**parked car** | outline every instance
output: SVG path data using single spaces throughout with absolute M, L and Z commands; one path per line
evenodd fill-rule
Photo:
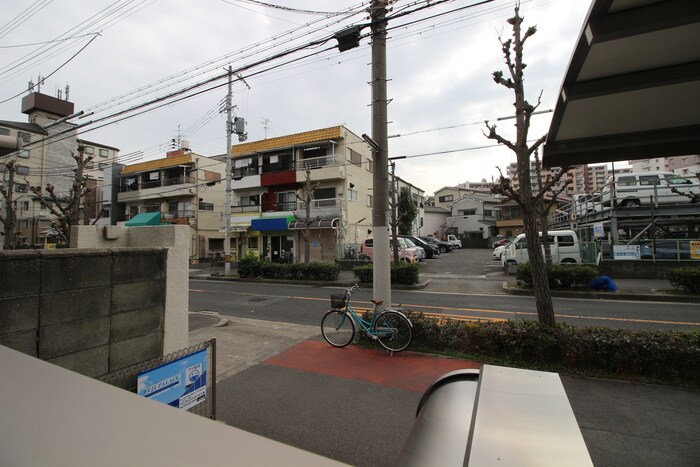
M 515 237 L 514 236 L 510 236 L 496 241 L 492 243 L 492 248 L 496 248 L 503 245 L 506 245 L 512 241 Z
M 462 248 L 462 243 L 461 241 L 457 236 L 453 235 L 448 235 L 447 237 L 447 241 L 453 244 L 454 248 Z
M 420 246 L 417 245 L 409 239 L 407 238 L 400 237 L 398 238 L 403 238 L 409 248 L 416 248 L 418 252 L 418 255 L 419 261 L 423 261 L 426 257 L 426 253 L 424 249 Z M 390 242 L 393 246 L 393 244 L 390 239 Z M 393 251 L 392 249 L 392 253 L 393 255 Z
M 415 263 L 419 261 L 419 253 L 417 248 L 408 246 L 408 243 L 402 238 L 398 238 L 399 261 L 404 262 Z M 373 260 L 373 239 L 371 236 L 366 238 L 361 242 L 359 260 L 368 262 Z M 390 251 L 389 258 L 391 259 L 393 252 L 393 244 L 390 238 Z
M 437 245 L 441 253 L 450 252 L 455 248 L 452 243 L 440 240 L 437 239 L 431 236 L 420 236 L 420 238 L 427 242 Z
M 420 246 L 425 252 L 425 257 L 429 259 L 438 257 L 440 254 L 440 250 L 438 246 L 434 244 L 426 242 L 426 241 L 416 236 L 406 235 L 400 235 L 401 238 L 404 238 L 409 240 L 417 246 Z
M 613 202 L 616 206 L 625 207 L 635 207 L 649 204 L 651 199 L 661 204 L 690 203 L 691 198 L 673 191 L 688 194 L 697 189 L 697 185 L 690 180 L 670 172 L 639 172 L 622 174 L 616 177 L 614 184 L 614 201 L 613 199 L 613 177 L 609 177 L 601 192 L 602 204 L 607 207 Z
M 641 243 L 640 246 L 640 251 L 641 259 L 649 259 L 682 260 L 690 259 L 690 242 L 687 240 L 682 240 L 666 239 L 656 241 L 656 250 L 654 255 L 654 245 L 652 241 Z

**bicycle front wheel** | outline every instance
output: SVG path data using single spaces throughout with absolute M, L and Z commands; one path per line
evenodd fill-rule
M 345 312 L 340 310 L 332 309 L 323 316 L 321 325 L 323 338 L 331 345 L 337 347 L 343 347 L 352 342 L 355 334 L 355 325 L 353 319 Z
M 395 311 L 384 311 L 376 318 L 373 329 L 373 333 L 378 339 L 381 345 L 386 349 L 395 352 L 399 352 L 407 348 L 412 339 L 412 334 L 411 325 L 408 319 L 401 314 Z

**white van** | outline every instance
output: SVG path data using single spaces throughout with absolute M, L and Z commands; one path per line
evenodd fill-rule
M 549 231 L 548 236 L 553 263 L 570 264 L 581 263 L 580 245 L 577 234 L 572 230 L 559 230 L 557 231 Z M 525 234 L 520 234 L 506 248 L 502 256 L 502 263 L 506 268 L 510 265 L 516 265 L 530 261 L 529 259 Z
M 673 193 L 672 189 L 674 188 L 683 193 L 688 193 L 699 188 L 691 180 L 683 178 L 676 174 L 669 172 L 637 172 L 617 175 L 614 180 L 615 206 L 627 207 L 649 205 L 651 200 L 658 201 L 658 204 L 673 204 L 690 202 L 690 198 L 677 193 Z M 610 206 L 612 198 L 613 177 L 609 177 L 601 193 L 602 201 L 604 206 Z

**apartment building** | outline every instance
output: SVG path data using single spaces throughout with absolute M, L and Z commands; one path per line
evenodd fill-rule
M 0 167 L 0 184 L 6 184 L 8 176 L 4 162 L 11 159 L 17 160 L 13 200 L 16 205 L 17 219 L 14 242 L 20 245 L 42 245 L 51 231 L 53 216 L 41 204 L 38 197 L 30 191 L 29 185 L 45 188 L 47 184 L 53 185 L 60 200 L 67 200 L 71 189 L 73 173 L 76 163 L 72 156 L 78 152 L 78 147 L 82 145 L 85 149 L 85 155 L 93 155 L 95 159 L 86 165 L 85 173 L 89 179 L 87 183 L 91 190 L 81 206 L 81 218 L 84 223 L 88 223 L 101 215 L 101 186 L 104 181 L 104 172 L 116 159 L 119 149 L 99 143 L 79 139 L 74 124 L 67 122 L 74 113 L 74 103 L 36 92 L 32 92 L 21 100 L 21 111 L 28 116 L 28 122 L 0 120 L 0 136 L 19 137 L 23 143 L 22 149 L 3 157 Z M 0 209 L 6 209 L 4 199 L 0 199 Z
M 373 161 L 371 149 L 364 140 L 343 126 L 315 130 L 240 144 L 233 146 L 233 200 L 231 220 L 233 242 L 231 250 L 236 258 L 251 252 L 274 261 L 304 261 L 305 246 L 308 241 L 311 261 L 332 261 L 344 257 L 372 231 L 373 183 Z M 306 182 L 307 171 L 314 188 L 308 218 L 303 189 Z M 307 222 L 310 229 L 309 238 L 305 238 Z
M 637 160 L 629 161 L 632 167 L 632 171 L 637 172 L 642 172 L 661 171 L 672 172 L 684 177 L 693 177 L 700 172 L 700 155 L 684 155 L 682 156 L 662 157 L 658 158 Z
M 119 189 L 117 201 L 124 206 L 127 220 L 139 214 L 155 212 L 160 213 L 161 222 L 189 225 L 191 231 L 190 254 L 191 261 L 209 257 L 211 253 L 220 253 L 224 252 L 225 224 L 225 183 L 226 163 L 196 154 L 187 149 L 168 152 L 165 158 L 124 166 L 118 177 Z
M 396 177 L 397 193 L 397 203 L 398 203 L 399 195 L 403 190 L 407 190 L 415 207 L 416 207 L 417 213 L 412 226 L 411 234 L 416 235 L 423 235 L 424 217 L 424 202 L 425 196 L 423 190 L 399 177 Z M 398 204 L 396 209 L 398 210 Z

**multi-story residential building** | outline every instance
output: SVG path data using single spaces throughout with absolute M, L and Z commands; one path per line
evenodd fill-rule
M 416 235 L 423 235 L 424 217 L 424 191 L 399 177 L 396 177 L 396 184 L 398 188 L 397 197 L 397 204 L 398 202 L 398 195 L 403 189 L 407 190 L 417 210 L 417 214 L 413 222 L 411 234 Z M 396 208 L 398 213 L 398 204 Z
M 491 193 L 491 183 L 486 180 L 487 179 L 483 179 L 479 182 L 471 182 L 467 181 L 463 183 L 457 185 L 456 188 L 461 189 L 469 190 L 474 192 Z
M 73 173 L 76 163 L 72 156 L 77 153 L 79 145 L 85 147 L 85 151 L 92 151 L 96 159 L 86 166 L 86 174 L 89 178 L 88 182 L 92 195 L 85 198 L 80 208 L 83 223 L 99 216 L 100 199 L 97 197 L 102 183 L 104 170 L 113 163 L 119 150 L 113 147 L 78 139 L 74 124 L 68 122 L 70 116 L 74 115 L 74 104 L 69 101 L 34 92 L 22 98 L 21 109 L 28 117 L 28 122 L 0 120 L 0 135 L 22 138 L 23 142 L 23 149 L 4 157 L 3 161 L 14 158 L 17 162 L 17 169 L 13 199 L 17 207 L 17 222 L 15 230 L 15 241 L 20 244 L 42 244 L 51 227 L 53 216 L 41 204 L 38 197 L 30 191 L 29 186 L 37 186 L 44 190 L 47 184 L 52 184 L 59 199 L 67 200 L 72 185 Z M 7 174 L 4 170 L 4 164 L 0 164 L 0 172 L 1 183 L 6 183 Z M 0 200 L 0 209 L 4 209 L 4 200 Z
M 232 232 L 236 233 L 236 240 L 231 249 L 237 257 L 251 252 L 274 261 L 290 260 L 290 256 L 297 262 L 304 261 L 305 243 L 309 243 L 310 261 L 331 261 L 351 254 L 351 249 L 371 232 L 373 195 L 373 160 L 371 150 L 365 141 L 342 125 L 256 141 L 233 145 L 233 183 Z M 314 186 L 309 219 L 303 194 L 307 171 Z M 304 238 L 307 222 L 310 228 L 310 238 Z
M 226 164 L 220 161 L 195 154 L 186 149 L 168 152 L 165 158 L 124 166 L 119 175 L 119 185 L 118 202 L 124 204 L 127 220 L 141 213 L 157 212 L 161 213 L 161 222 L 189 225 L 191 229 L 190 256 L 192 260 L 209 257 L 211 252 L 224 252 L 225 222 L 225 183 Z
M 497 235 L 496 224 L 501 206 L 501 198 L 494 195 L 483 193 L 464 194 L 460 199 L 451 204 L 451 214 L 446 218 L 445 234 L 451 234 L 467 238 L 486 239 Z
M 510 163 L 506 171 L 506 176 L 510 178 L 512 187 L 516 190 L 518 190 L 520 185 L 518 174 L 518 170 L 517 163 Z M 534 193 L 538 193 L 539 189 L 536 166 L 535 161 L 530 161 L 530 170 L 531 186 Z M 561 169 L 556 167 L 549 169 L 542 168 L 540 172 L 540 176 L 542 183 L 545 183 L 548 178 L 556 176 Z M 565 195 L 570 195 L 574 193 L 574 184 L 570 184 L 565 190 Z M 554 188 L 560 187 L 565 181 L 567 177 L 573 176 L 570 174 L 565 175 Z
M 640 172 L 661 171 L 672 172 L 685 177 L 691 177 L 700 172 L 700 155 L 686 155 L 682 156 L 675 156 L 636 160 L 629 161 L 634 172 Z

